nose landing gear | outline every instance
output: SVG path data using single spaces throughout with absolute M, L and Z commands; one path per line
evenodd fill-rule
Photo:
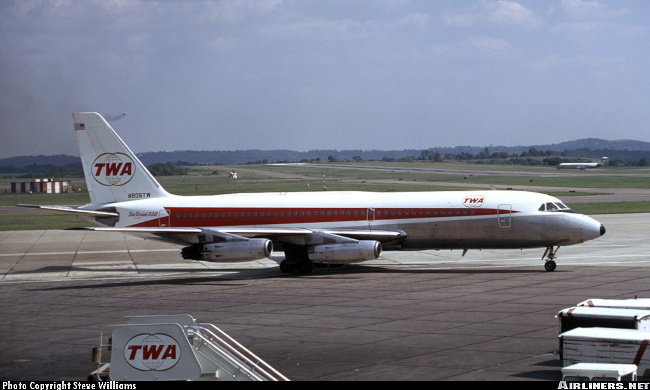
M 546 271 L 551 272 L 555 270 L 557 266 L 556 262 L 553 260 L 556 258 L 556 254 L 560 247 L 556 247 L 550 246 L 546 248 L 546 250 L 543 255 L 541 260 L 545 261 L 544 267 Z

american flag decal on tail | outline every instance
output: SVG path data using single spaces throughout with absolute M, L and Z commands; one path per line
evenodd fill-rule
M 74 129 L 77 130 L 85 130 L 85 125 L 82 123 L 75 123 L 74 125 Z

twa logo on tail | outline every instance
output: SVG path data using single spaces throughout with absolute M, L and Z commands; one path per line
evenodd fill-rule
M 106 186 L 121 186 L 126 184 L 133 178 L 135 171 L 135 163 L 127 154 L 121 153 L 104 153 L 96 158 L 92 165 L 92 174 L 95 180 L 99 183 Z

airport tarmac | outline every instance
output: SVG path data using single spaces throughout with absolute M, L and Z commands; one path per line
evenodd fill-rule
M 202 263 L 180 259 L 180 246 L 120 234 L 77 231 L 0 231 L 0 379 L 16 381 L 84 380 L 98 366 L 91 362 L 91 350 L 114 325 L 124 324 L 124 316 L 164 314 L 189 314 L 198 320 L 216 325 L 293 381 L 363 381 L 376 380 L 409 381 L 437 380 L 444 381 L 560 381 L 560 369 L 557 312 L 589 298 L 650 298 L 650 214 L 594 215 L 607 228 L 606 236 L 583 244 L 559 249 L 556 272 L 545 272 L 541 259 L 544 249 L 469 251 L 463 258 L 461 251 L 385 252 L 379 260 L 331 269 L 317 269 L 310 275 L 284 275 L 279 272 L 275 254 L 272 260 L 230 264 Z

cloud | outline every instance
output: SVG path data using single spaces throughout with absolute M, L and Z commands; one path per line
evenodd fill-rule
M 285 0 L 224 0 L 220 1 L 205 1 L 190 6 L 201 12 L 196 13 L 206 19 L 214 21 L 218 20 L 233 21 L 240 21 L 252 16 L 259 16 L 273 11 L 282 5 Z
M 485 36 L 472 36 L 465 39 L 462 43 L 463 45 L 471 47 L 483 53 L 497 53 L 506 51 L 510 49 L 512 45 L 506 41 L 502 39 L 493 37 Z
M 417 28 L 423 29 L 427 27 L 429 23 L 430 18 L 429 14 L 425 13 L 411 13 L 400 19 L 395 25 L 399 27 L 409 26 L 413 26 Z
M 304 19 L 288 23 L 268 25 L 262 28 L 263 35 L 268 38 L 273 39 L 288 39 L 295 40 L 316 39 L 339 40 L 356 39 L 366 34 L 368 30 L 368 26 L 366 22 L 347 19 L 304 18 Z
M 573 19 L 592 20 L 597 20 L 615 18 L 629 14 L 630 10 L 623 8 L 615 8 L 597 1 L 579 0 L 562 0 L 561 3 L 562 10 L 565 14 L 567 16 Z
M 427 1 L 423 0 L 284 0 L 13 0 L 0 3 L 0 114 L 0 129 L 8 140 L 0 144 L 0 154 L 36 154 L 54 150 L 75 150 L 74 133 L 69 130 L 71 111 L 129 112 L 117 129 L 135 150 L 286 148 L 298 150 L 317 148 L 404 148 L 443 142 L 453 145 L 459 132 L 477 128 L 474 143 L 507 133 L 509 129 L 531 128 L 530 134 L 513 133 L 509 139 L 537 136 L 550 130 L 547 123 L 567 123 L 566 128 L 587 120 L 599 126 L 600 121 L 581 113 L 586 107 L 616 121 L 641 124 L 650 122 L 648 110 L 627 108 L 624 118 L 611 102 L 637 102 L 635 108 L 648 100 L 647 45 L 650 27 L 644 2 L 553 0 L 545 2 L 510 0 Z M 342 135 L 355 133 L 355 141 L 346 141 Z M 594 96 L 606 96 L 609 100 L 591 101 Z M 572 134 L 556 133 L 564 140 Z M 233 131 L 246 136 L 229 137 Z
M 502 22 L 531 27 L 542 25 L 542 20 L 538 17 L 529 9 L 516 2 L 506 1 L 501 0 L 496 3 L 486 3 L 487 18 L 496 22 Z
M 460 27 L 466 27 L 481 23 L 504 24 L 508 24 L 529 27 L 537 27 L 543 25 L 543 20 L 528 8 L 516 2 L 501 0 L 495 1 L 481 0 L 475 5 L 461 9 L 447 12 L 443 14 L 443 19 L 447 24 Z

